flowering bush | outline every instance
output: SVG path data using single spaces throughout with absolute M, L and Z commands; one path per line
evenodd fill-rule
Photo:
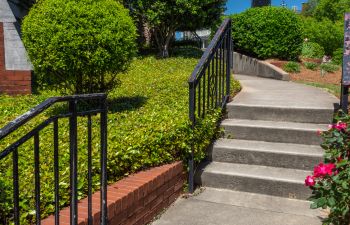
M 328 217 L 324 220 L 324 224 L 345 225 L 349 225 L 350 214 L 349 212 L 350 202 L 350 127 L 350 117 L 341 113 L 335 118 L 336 123 L 329 125 L 329 130 L 324 132 L 319 132 L 323 139 L 322 147 L 325 149 L 324 162 L 314 167 L 313 175 L 307 176 L 305 180 L 305 185 L 311 188 L 313 192 L 310 200 L 312 201 L 311 208 L 315 209 L 318 208 L 328 208 L 330 211 Z

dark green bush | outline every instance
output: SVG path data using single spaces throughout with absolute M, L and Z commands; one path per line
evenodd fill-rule
M 188 85 L 187 80 L 200 58 L 180 57 L 159 60 L 149 56 L 136 59 L 128 72 L 120 75 L 122 86 L 111 91 L 109 95 L 108 132 L 108 178 L 110 182 L 116 181 L 126 175 L 147 168 L 182 159 L 186 162 L 191 146 L 192 140 L 196 143 L 195 160 L 200 161 L 206 154 L 205 150 L 217 133 L 217 122 L 221 117 L 221 113 L 217 111 L 210 112 L 204 120 L 200 120 L 193 135 L 188 117 Z M 20 159 L 19 166 L 20 170 L 21 212 L 22 224 L 34 223 L 32 214 L 34 207 L 33 188 L 33 155 L 32 140 L 25 145 L 19 148 Z M 44 217 L 53 212 L 53 146 L 52 127 L 49 127 L 41 132 L 40 147 L 40 157 L 42 161 L 41 175 L 42 183 L 42 213 Z M 19 97 L 0 96 L 0 128 L 17 116 L 22 114 L 48 97 L 57 95 L 57 93 L 46 90 L 39 95 Z M 60 169 L 61 175 L 60 179 L 61 207 L 69 203 L 69 143 L 68 135 L 69 131 L 68 120 L 63 120 L 59 123 Z M 86 163 L 87 157 L 86 118 L 79 118 L 78 123 L 79 162 L 78 164 L 79 198 L 83 198 L 87 194 Z M 11 194 L 4 194 L 7 199 L 2 199 L 3 188 L 10 193 L 12 185 L 12 175 L 11 156 L 8 160 L 2 161 L 0 165 L 0 215 L 10 215 L 12 207 Z M 98 188 L 99 148 L 99 117 L 95 116 L 93 120 L 93 147 L 94 189 Z M 0 150 L 20 137 L 34 125 L 28 123 L 23 131 L 18 132 L 0 141 Z M 239 88 L 237 82 L 233 87 Z M 45 114 L 44 119 L 49 115 Z
M 303 45 L 302 52 L 302 56 L 308 58 L 310 58 L 321 59 L 325 54 L 324 48 L 318 44 L 313 42 L 304 42 Z
M 333 52 L 332 63 L 338 65 L 342 65 L 343 59 L 343 48 L 339 48 Z
M 293 60 L 297 59 L 301 52 L 302 44 L 303 42 L 301 20 L 295 13 L 288 9 L 279 7 L 256 7 L 248 10 L 240 14 L 232 15 L 231 17 L 233 21 L 232 32 L 233 36 L 234 48 L 237 51 L 245 54 L 263 59 L 270 58 L 276 58 L 280 59 Z
M 331 63 L 325 63 L 321 64 L 320 68 L 325 71 L 331 73 L 333 73 L 339 70 L 339 66 L 335 65 Z
M 286 72 L 293 73 L 299 73 L 300 71 L 300 64 L 296 62 L 289 62 L 285 64 L 283 68 Z
M 305 62 L 304 64 L 305 68 L 312 70 L 317 70 L 318 64 L 317 63 L 309 62 Z
M 39 2 L 33 7 L 25 18 L 22 27 L 24 43 L 34 67 L 35 73 L 40 83 L 56 87 L 64 87 L 67 92 L 80 93 L 103 92 L 110 90 L 118 84 L 117 74 L 124 71 L 128 68 L 136 50 L 135 40 L 136 38 L 136 29 L 130 16 L 128 11 L 119 3 L 113 0 L 47 0 Z
M 321 20 L 323 21 L 318 21 L 311 17 L 303 17 L 303 37 L 308 39 L 311 42 L 317 43 L 324 48 L 326 55 L 332 56 L 333 52 L 339 48 L 343 45 L 343 22 L 337 22 L 335 23 L 327 19 Z

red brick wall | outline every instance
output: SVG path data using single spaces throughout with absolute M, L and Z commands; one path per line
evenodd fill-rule
M 108 209 L 108 215 L 109 225 L 144 225 L 148 223 L 165 208 L 173 203 L 176 199 L 181 194 L 184 182 L 183 165 L 180 161 L 175 163 L 170 164 L 144 171 L 138 173 L 127 177 L 108 187 L 107 197 Z M 78 225 L 87 225 L 87 221 L 88 217 L 87 210 L 88 201 L 85 199 L 78 202 Z M 94 221 L 93 225 L 100 225 L 100 191 L 92 195 L 93 202 L 92 204 Z M 60 211 L 60 222 L 62 225 L 69 224 L 70 214 L 69 207 Z M 41 225 L 54 225 L 54 216 L 51 216 L 43 221 Z
M 4 40 L 3 23 L 0 22 L 0 93 L 5 93 L 10 95 L 23 94 L 30 94 L 31 92 L 31 82 L 32 72 L 30 71 L 8 70 L 6 70 L 5 65 L 5 57 Z

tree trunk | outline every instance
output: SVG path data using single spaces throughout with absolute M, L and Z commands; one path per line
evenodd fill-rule
M 159 49 L 159 56 L 163 58 L 165 58 L 169 57 L 169 48 L 170 42 L 175 32 L 169 29 L 167 32 L 162 32 L 161 30 L 163 29 L 156 29 L 154 33 L 155 33 L 155 37 L 158 49 Z

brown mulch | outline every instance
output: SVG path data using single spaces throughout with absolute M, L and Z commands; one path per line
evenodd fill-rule
M 339 85 L 341 80 L 341 69 L 340 69 L 334 73 L 326 73 L 322 75 L 320 69 L 318 69 L 314 71 L 307 69 L 301 63 L 301 69 L 300 73 L 290 73 L 290 77 L 292 81 L 298 81 L 311 82 L 327 84 L 332 84 Z M 274 59 L 268 59 L 270 60 L 265 60 L 268 62 L 282 69 L 283 69 L 283 66 L 288 62 Z

